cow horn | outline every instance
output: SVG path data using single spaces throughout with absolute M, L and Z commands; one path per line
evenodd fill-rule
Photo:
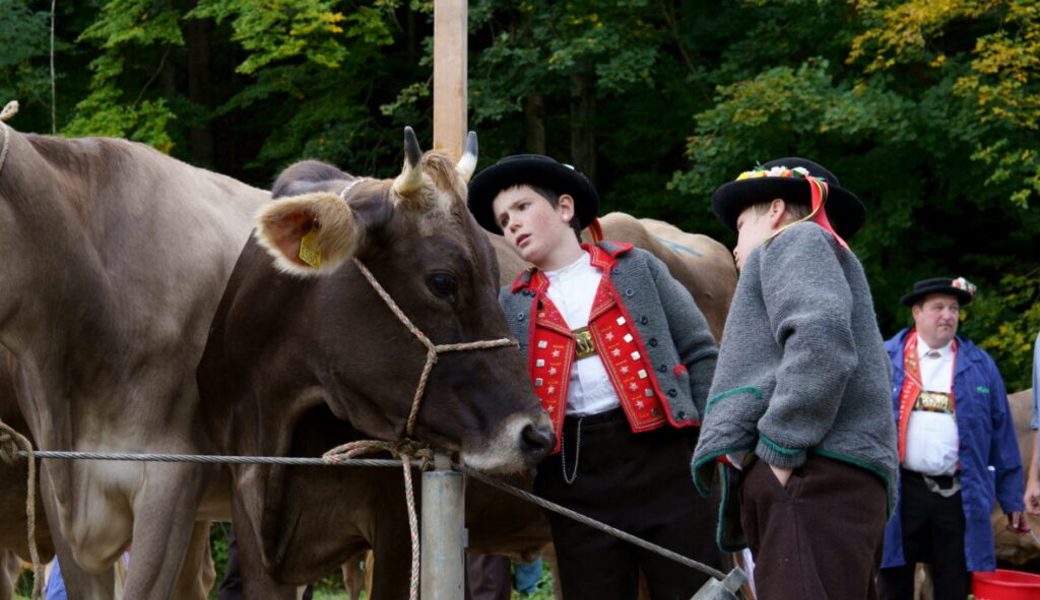
M 456 168 L 463 180 L 468 183 L 476 168 L 478 157 L 478 146 L 477 135 L 475 131 L 470 131 L 467 136 L 463 154 L 458 163 Z
M 402 172 L 395 180 L 393 186 L 394 191 L 401 195 L 407 195 L 421 188 L 423 179 L 423 172 L 421 164 L 421 151 L 414 131 L 409 125 L 404 128 L 404 140 L 405 160 Z

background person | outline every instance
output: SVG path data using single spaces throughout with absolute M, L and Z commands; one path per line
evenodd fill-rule
M 965 338 L 956 335 L 961 307 L 971 302 L 976 287 L 963 278 L 933 278 L 916 282 L 901 303 L 911 308 L 914 327 L 903 330 L 885 344 L 893 366 L 892 402 L 897 426 L 901 472 L 900 502 L 886 530 L 882 568 L 879 583 L 883 600 L 913 600 L 915 562 L 931 564 L 936 600 L 964 600 L 969 592 L 970 572 L 995 570 L 996 564 L 990 516 L 994 489 L 989 470 L 994 470 L 996 496 L 1008 517 L 1011 531 L 1028 531 L 1022 511 L 1023 475 L 1013 421 L 1004 384 L 992 358 Z

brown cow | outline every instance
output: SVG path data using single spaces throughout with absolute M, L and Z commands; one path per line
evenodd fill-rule
M 67 139 L 21 133 L 0 123 L 0 211 L 0 341 L 19 361 L 18 401 L 29 430 L 43 450 L 198 453 L 193 437 L 198 399 L 194 375 L 221 292 L 252 226 L 252 216 L 270 194 L 223 176 L 190 166 L 141 144 L 105 138 Z M 199 598 L 198 577 L 208 544 L 208 523 L 196 519 L 226 518 L 226 493 L 218 483 L 216 468 L 187 464 L 44 460 L 41 471 L 42 494 L 50 525 L 62 532 L 55 540 L 71 598 L 110 598 L 113 594 L 113 563 L 132 542 L 133 559 L 125 591 L 127 599 Z M 206 502 L 200 514 L 200 499 L 208 489 L 218 502 Z
M 333 445 L 361 437 L 395 441 L 408 433 L 406 423 L 427 351 L 373 289 L 360 270 L 364 264 L 420 331 L 439 344 L 505 339 L 509 331 L 497 303 L 498 269 L 490 247 L 465 205 L 466 183 L 475 165 L 475 135 L 458 166 L 438 151 L 421 154 L 411 129 L 405 129 L 405 168 L 395 180 L 360 179 L 311 160 L 291 167 L 274 184 L 275 200 L 261 211 L 259 231 L 242 252 L 216 314 L 198 372 L 203 425 L 210 433 L 216 450 L 230 454 L 315 455 Z M 358 512 L 388 510 L 401 487 L 384 483 L 388 473 L 373 469 L 294 469 L 266 465 L 235 466 L 232 509 L 247 597 L 295 598 L 295 587 L 338 567 L 366 542 L 375 547 L 377 564 L 384 564 L 403 538 L 365 529 L 373 519 L 358 519 Z M 416 438 L 460 453 L 463 462 L 486 471 L 510 472 L 532 466 L 555 444 L 550 424 L 526 380 L 525 359 L 514 346 L 442 354 L 431 373 L 413 430 Z M 377 572 L 374 593 L 395 598 L 404 581 L 389 581 Z
M 1040 516 L 1026 513 L 1031 533 L 1017 534 L 1006 529 L 1008 519 L 998 505 L 990 515 L 995 537 L 997 559 L 1007 561 L 1018 566 L 1040 558 Z M 1034 432 L 1029 426 L 1032 416 L 1032 388 L 1008 395 L 1008 401 L 1011 409 L 1023 463 L 1027 468 L 1033 453 L 1031 445 L 1034 440 Z

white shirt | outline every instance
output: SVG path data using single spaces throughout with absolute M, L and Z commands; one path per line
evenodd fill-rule
M 905 468 L 930 475 L 951 475 L 956 472 L 958 460 L 958 433 L 955 415 L 928 411 L 912 411 L 907 428 Z M 955 359 L 951 342 L 941 348 L 933 349 L 918 335 L 917 352 L 919 360 L 922 390 L 927 391 L 951 394 Z
M 596 294 L 602 278 L 600 271 L 591 265 L 591 256 L 584 251 L 581 257 L 574 262 L 558 270 L 544 272 L 549 281 L 547 296 L 556 307 L 571 330 L 587 326 Z M 568 391 L 566 415 L 580 416 L 600 413 L 619 407 L 619 400 L 601 359 L 598 354 L 574 361 Z

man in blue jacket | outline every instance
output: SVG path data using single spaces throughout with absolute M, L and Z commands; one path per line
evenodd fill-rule
M 882 600 L 912 599 L 915 562 L 928 563 L 932 566 L 936 600 L 965 600 L 970 586 L 969 572 L 995 570 L 994 539 L 989 517 L 993 503 L 993 491 L 1008 516 L 1008 529 L 1026 532 L 1023 510 L 1023 472 L 1004 383 L 992 358 L 968 340 L 957 335 L 960 307 L 971 302 L 976 287 L 963 278 L 932 278 L 915 283 L 911 292 L 901 299 L 911 310 L 915 325 L 885 342 L 893 367 L 892 399 L 897 428 L 901 473 L 900 502 L 887 527 L 879 586 Z

